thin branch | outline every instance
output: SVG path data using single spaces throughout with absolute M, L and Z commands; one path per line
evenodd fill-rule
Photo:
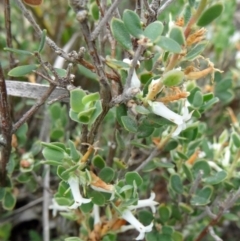
M 215 241 L 224 241 L 219 237 L 218 237 L 214 231 L 213 227 L 209 227 L 209 233 Z
M 126 80 L 126 83 L 124 88 L 124 92 L 126 92 L 131 86 L 131 82 L 134 71 L 140 58 L 142 54 L 146 48 L 144 45 L 140 44 L 139 45 L 135 53 L 134 54 L 131 64 L 128 74 L 128 76 Z
M 167 1 L 166 1 L 158 11 L 157 14 L 159 15 L 168 7 L 176 0 L 169 0 Z
M 7 92 L 5 80 L 3 70 L 0 61 L 0 125 L 2 133 L 2 148 L 0 145 L 0 186 L 4 187 L 6 183 L 6 166 L 8 162 L 11 153 L 12 127 L 12 123 L 10 115 L 9 107 L 7 99 Z
M 30 23 L 34 29 L 37 34 L 40 39 L 42 35 L 42 31 L 38 24 L 36 22 L 32 15 L 26 8 L 22 2 L 21 0 L 16 0 L 17 5 L 18 5 L 22 12 L 24 16 Z M 63 51 L 62 49 L 57 46 L 55 42 L 48 37 L 46 38 L 46 42 L 52 50 L 53 50 L 60 56 L 69 61 L 72 61 L 71 58 L 69 58 L 68 54 Z
M 50 199 L 51 195 L 48 190 L 50 189 L 50 166 L 45 164 L 43 168 L 43 173 L 45 173 L 43 180 L 43 187 L 44 185 L 43 192 L 43 205 L 42 203 L 43 210 L 42 214 L 43 222 L 43 241 L 49 241 L 50 239 L 50 235 L 49 212 L 49 207 Z M 44 119 L 43 121 L 39 139 L 42 141 L 47 142 L 51 141 L 49 139 L 49 138 L 50 120 L 47 110 L 45 109 L 44 115 Z M 45 107 L 46 109 L 46 104 Z
M 136 12 L 141 19 L 142 16 L 142 0 L 137 0 L 136 3 Z M 144 0 L 146 1 L 148 0 Z
M 154 12 L 150 6 L 148 0 L 143 0 L 144 4 L 144 5 L 146 9 L 149 13 L 150 14 L 154 14 Z
M 192 184 L 192 185 L 189 192 L 189 197 L 195 193 L 199 185 L 202 180 L 203 172 L 204 171 L 200 170 L 199 173 L 198 173 L 196 178 Z
M 12 41 L 11 24 L 11 13 L 10 4 L 9 0 L 4 0 L 4 17 L 5 21 L 6 39 L 7 47 L 12 48 Z M 12 52 L 9 52 L 9 57 L 10 69 L 14 68 L 15 66 L 15 60 Z
M 224 213 L 230 209 L 232 207 L 233 207 L 237 200 L 239 199 L 240 195 L 240 187 L 236 192 L 229 195 L 228 195 L 227 199 L 223 202 L 219 209 L 219 212 L 209 223 L 201 232 L 194 241 L 201 241 L 209 232 L 209 228 L 210 228 L 216 225 L 219 221 Z
M 0 220 L 0 225 L 6 222 L 10 222 L 12 220 L 9 220 L 13 218 L 17 215 L 20 214 L 25 211 L 37 205 L 43 201 L 43 197 L 41 197 L 37 199 L 32 201 L 24 206 L 21 207 L 10 212 L 8 212 L 6 217 L 2 217 Z
M 155 148 L 147 158 L 147 159 L 144 160 L 141 164 L 141 165 L 136 168 L 135 171 L 138 172 L 142 169 L 154 158 L 158 155 L 159 155 L 160 152 L 158 148 Z
M 97 118 L 88 135 L 88 142 L 89 144 L 93 144 L 98 129 L 102 121 L 108 112 L 110 108 L 109 103 L 111 99 L 111 92 L 110 85 L 107 79 L 107 77 L 103 68 L 103 65 L 101 60 L 98 54 L 95 43 L 91 38 L 90 30 L 88 25 L 87 16 L 87 11 L 84 9 L 85 5 L 80 1 L 81 0 L 77 1 L 70 0 L 70 5 L 74 10 L 76 13 L 77 20 L 79 21 L 88 49 L 91 54 L 92 58 L 96 71 L 97 75 L 99 76 L 100 90 L 100 95 L 102 100 L 102 104 L 103 110 L 99 117 Z
M 101 20 L 93 32 L 92 31 L 91 37 L 91 41 L 94 41 L 96 39 L 100 32 L 103 28 L 104 26 L 112 16 L 114 13 L 114 12 L 118 6 L 120 4 L 121 0 L 116 0 L 110 7 L 103 18 Z
M 23 124 L 34 114 L 36 113 L 36 112 L 44 103 L 48 98 L 56 87 L 57 86 L 51 85 L 50 85 L 48 89 L 41 98 L 37 100 L 37 101 L 22 117 L 13 125 L 12 132 L 13 133 Z

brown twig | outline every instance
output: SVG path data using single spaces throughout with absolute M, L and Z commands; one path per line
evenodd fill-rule
M 121 1 L 122 0 L 116 0 L 111 6 L 106 13 L 99 23 L 98 25 L 92 33 L 91 36 L 91 41 L 94 41 L 96 39 L 100 32 L 103 28 L 104 26 L 108 21 L 114 13 L 115 10 L 118 6 Z
M 51 85 L 50 85 L 48 89 L 41 98 L 40 97 L 37 101 L 24 115 L 13 125 L 12 132 L 13 133 L 23 124 L 34 114 L 35 114 L 37 110 L 41 107 L 48 98 L 53 91 L 56 87 L 57 86 Z
M 91 56 L 92 56 L 93 63 L 96 70 L 97 75 L 99 76 L 100 90 L 100 94 L 102 101 L 103 110 L 101 114 L 97 119 L 88 134 L 88 142 L 89 144 L 93 144 L 97 131 L 102 121 L 108 112 L 110 108 L 109 103 L 111 99 L 111 92 L 110 85 L 107 79 L 107 77 L 103 68 L 103 65 L 96 48 L 94 38 L 91 38 L 91 35 L 87 19 L 87 12 L 85 9 L 85 3 L 79 0 L 79 1 L 70 0 L 70 5 L 76 13 L 77 20 L 79 21 L 85 40 L 86 43 Z M 106 14 L 105 16 L 107 20 L 111 14 L 109 15 Z M 104 24 L 102 26 L 106 23 L 103 21 Z
M 10 156 L 11 151 L 11 147 L 12 133 L 11 135 L 12 127 L 12 123 L 10 115 L 9 107 L 7 99 L 7 93 L 5 80 L 2 67 L 0 62 L 0 125 L 2 133 L 2 143 L 0 143 L 2 146 L 0 149 L 0 186 L 3 186 L 2 187 L 6 185 L 6 166 Z
M 9 0 L 4 0 L 4 17 L 5 21 L 6 39 L 7 47 L 12 48 L 12 41 L 11 24 L 11 19 L 10 4 Z M 14 68 L 15 66 L 15 60 L 12 52 L 9 52 L 9 57 L 10 69 Z
M 217 225 L 223 214 L 227 211 L 232 207 L 233 207 L 237 200 L 239 199 L 240 195 L 240 187 L 235 193 L 231 193 L 227 198 L 221 205 L 219 209 L 219 213 L 215 216 L 214 217 L 208 224 L 201 232 L 194 241 L 200 241 L 209 233 L 209 229 L 214 226 Z

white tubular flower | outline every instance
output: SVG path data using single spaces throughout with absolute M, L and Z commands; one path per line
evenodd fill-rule
M 56 216 L 58 211 L 69 211 L 69 207 L 65 206 L 62 206 L 58 204 L 54 198 L 52 199 L 52 203 L 53 204 L 49 205 L 49 209 L 52 209 L 52 214 L 54 218 Z
M 74 198 L 74 204 L 70 207 L 68 208 L 73 209 L 75 209 L 79 207 L 83 203 L 87 203 L 91 202 L 91 199 L 87 199 L 83 198 L 80 192 L 79 187 L 79 181 L 77 177 L 71 177 L 68 179 L 68 183 L 69 183 L 73 198 Z
M 129 87 L 136 88 L 140 88 L 141 84 L 141 83 L 136 73 L 135 69 L 134 68 L 133 75 L 131 81 L 131 86 Z M 128 63 L 130 65 L 132 62 L 132 60 L 126 58 L 122 60 L 124 61 L 122 62 Z
M 93 208 L 92 215 L 94 219 L 94 226 L 99 223 L 100 224 L 101 223 L 100 214 L 99 206 L 95 204 L 94 204 Z
M 144 207 L 150 207 L 153 213 L 157 212 L 156 211 L 156 209 L 155 205 L 158 205 L 158 202 L 154 201 L 155 197 L 156 196 L 154 192 L 151 192 L 150 198 L 142 200 L 138 200 L 138 201 L 137 205 L 132 205 L 128 208 L 131 210 Z
M 131 224 L 136 230 L 140 232 L 136 240 L 140 240 L 144 239 L 145 234 L 146 232 L 150 232 L 152 231 L 153 223 L 153 221 L 150 225 L 146 226 L 145 226 L 141 223 L 139 221 L 132 213 L 129 209 L 126 209 L 122 214 L 122 216 L 121 217 Z
M 180 134 L 181 131 L 186 129 L 186 121 L 187 121 L 191 118 L 192 112 L 190 114 L 186 105 L 183 108 L 183 114 L 182 116 L 176 113 L 171 110 L 161 102 L 151 102 L 149 103 L 152 108 L 153 113 L 154 113 L 157 115 L 161 116 L 166 119 L 174 123 L 178 126 L 177 128 L 172 135 L 172 136 L 176 136 Z
M 225 167 L 229 166 L 230 162 L 231 156 L 230 148 L 228 147 L 226 147 L 225 150 L 224 156 L 222 160 L 222 165 Z

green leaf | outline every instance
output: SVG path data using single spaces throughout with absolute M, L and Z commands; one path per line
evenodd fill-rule
M 193 180 L 193 176 L 191 171 L 189 167 L 184 163 L 182 167 L 185 174 L 188 180 L 188 181 L 192 182 Z
M 175 149 L 178 145 L 178 142 L 176 140 L 173 139 L 169 141 L 168 142 L 165 146 L 164 149 L 164 151 L 170 152 L 170 151 Z
M 135 133 L 137 132 L 137 125 L 136 121 L 131 118 L 128 116 L 123 116 L 122 115 L 121 120 L 123 124 L 125 129 L 130 132 Z
M 119 134 L 119 130 L 116 130 L 115 134 L 115 138 L 117 143 L 117 147 L 121 150 L 124 150 L 125 148 L 125 143 L 120 133 Z
M 92 190 L 89 195 L 90 198 L 92 198 L 92 202 L 97 205 L 99 206 L 103 206 L 104 205 L 106 201 L 104 195 L 101 193 L 94 190 Z
M 201 91 L 197 91 L 194 96 L 192 104 L 195 108 L 200 108 L 202 106 L 203 102 L 203 96 Z
M 99 176 L 104 182 L 109 183 L 112 181 L 115 175 L 115 171 L 111 168 L 109 167 L 105 167 L 103 168 L 102 168 L 99 174 Z
M 95 155 L 93 158 L 92 162 L 94 166 L 100 169 L 104 168 L 106 165 L 106 164 L 103 158 L 99 155 Z
M 95 108 L 90 117 L 89 121 L 89 125 L 91 125 L 95 122 L 98 117 L 102 112 L 103 111 L 102 107 L 102 103 L 101 100 L 97 100 L 95 103 L 94 108 Z
M 12 48 L 5 47 L 4 50 L 7 51 L 22 55 L 35 55 L 33 53 L 28 51 L 22 50 L 20 50 Z
M 159 159 L 154 159 L 154 164 L 155 162 L 156 167 L 163 168 L 174 168 L 175 166 L 173 163 L 169 162 L 164 162 L 157 160 Z
M 163 25 L 160 21 L 156 21 L 148 25 L 145 29 L 143 33 L 144 36 L 148 38 L 154 43 L 156 43 L 160 38 L 163 31 Z
M 82 98 L 82 104 L 85 105 L 90 102 L 92 102 L 96 101 L 100 99 L 100 94 L 98 92 L 94 92 L 96 93 L 93 93 L 86 95 Z
M 172 237 L 173 241 L 183 241 L 184 239 L 183 240 L 183 235 L 179 232 L 178 231 L 174 231 L 172 234 Z
M 119 60 L 114 59 L 110 58 L 112 57 L 106 56 L 106 63 L 109 67 L 119 70 L 129 70 L 129 64 Z
M 58 140 L 62 137 L 64 136 L 64 132 L 63 129 L 55 128 L 57 129 L 53 129 L 50 134 L 50 136 L 52 140 Z
M 85 241 L 83 240 L 78 237 L 67 237 L 69 238 L 65 238 L 64 241 Z
M 46 165 L 44 164 L 55 166 L 59 166 L 60 162 L 59 164 L 59 161 L 56 161 L 49 160 L 45 161 L 41 161 L 40 164 Z
M 116 167 L 117 168 L 121 170 L 122 170 L 125 169 L 123 170 L 127 169 L 127 167 L 126 163 L 121 160 L 114 158 L 114 160 L 113 160 Z
M 93 203 L 91 202 L 87 203 L 83 203 L 80 207 L 81 211 L 83 211 L 83 213 L 88 214 L 90 213 L 93 208 Z
M 219 102 L 219 98 L 215 97 L 213 98 L 209 101 L 205 103 L 201 106 L 200 111 L 205 111 L 209 109 L 215 104 L 218 102 Z
M 19 66 L 15 68 L 14 68 L 8 72 L 8 75 L 14 77 L 19 77 L 24 76 L 30 73 L 34 70 L 36 70 L 39 66 L 40 65 L 33 64 L 31 65 L 27 65 Z
M 70 92 L 70 105 L 73 111 L 75 112 L 79 112 L 84 110 L 84 106 L 82 102 L 83 97 L 86 95 L 84 91 L 80 89 L 75 89 L 71 91 Z
M 127 116 L 127 109 L 126 105 L 122 104 L 116 107 L 116 118 L 119 124 L 123 127 L 124 127 L 123 123 L 121 118 L 124 116 Z
M 67 182 L 70 176 L 68 172 L 66 174 L 65 170 L 66 172 L 66 168 L 62 166 L 59 165 L 57 168 L 57 174 L 62 180 Z M 64 174 L 66 175 L 63 175 Z
M 197 57 L 203 52 L 206 47 L 208 43 L 207 41 L 204 41 L 200 43 L 195 46 L 189 50 L 186 56 L 185 55 L 185 60 L 191 61 L 195 59 Z
M 145 226 L 149 225 L 153 220 L 154 218 L 152 212 L 145 210 L 143 210 L 139 212 L 138 215 L 139 221 Z
M 147 126 L 143 124 L 139 126 L 138 129 L 137 134 L 137 138 L 144 138 L 149 136 L 154 132 L 154 128 L 152 127 Z
M 184 73 L 182 71 L 174 69 L 169 71 L 165 74 L 163 76 L 161 79 L 162 83 L 168 87 L 176 86 L 182 83 L 184 77 Z
M 181 51 L 181 46 L 174 40 L 170 38 L 163 36 L 162 35 L 160 39 L 157 43 L 160 47 L 166 51 L 169 51 L 175 53 L 180 53 Z
M 79 64 L 77 65 L 78 69 L 79 73 L 80 73 L 88 79 L 91 80 L 97 81 L 98 79 L 98 78 L 97 74 L 93 72 L 87 68 L 82 65 Z
M 151 112 L 149 110 L 142 106 L 138 105 L 135 107 L 135 111 L 140 114 L 145 115 L 149 114 Z
M 77 162 L 80 158 L 81 155 L 80 154 L 76 149 L 74 142 L 73 142 L 70 140 L 68 140 L 68 145 L 70 148 L 70 154 L 72 159 Z
M 17 181 L 21 183 L 27 183 L 29 181 L 31 177 L 29 173 L 20 173 L 17 178 Z
M 113 233 L 109 233 L 103 237 L 102 241 L 117 241 L 117 234 Z
M 5 210 L 9 210 L 9 211 L 13 209 L 16 203 L 16 198 L 11 192 L 11 191 L 6 190 L 6 192 L 4 198 L 2 202 L 3 207 Z
M 45 147 L 42 152 L 45 159 L 48 160 L 58 161 L 59 162 L 63 160 L 64 156 L 64 152 L 59 150 L 47 147 Z
M 167 206 L 165 204 L 161 204 L 158 210 L 160 217 L 161 221 L 163 222 L 167 222 L 171 216 L 171 209 Z
M 58 205 L 63 206 L 70 206 L 72 202 L 69 198 L 63 197 L 58 197 L 54 196 L 56 197 L 54 198 Z
M 238 148 L 240 148 L 240 135 L 239 137 L 238 133 L 234 132 L 231 134 L 231 138 L 232 140 L 234 145 Z
M 217 3 L 211 6 L 203 12 L 199 19 L 197 23 L 198 26 L 203 27 L 209 24 L 215 19 L 220 16 L 223 10 L 223 4 L 221 3 Z
M 173 227 L 164 225 L 163 227 L 162 225 L 162 230 L 161 230 L 163 234 L 173 235 L 172 234 L 174 230 Z
M 192 196 L 190 203 L 192 204 L 190 205 L 199 206 L 204 206 L 208 204 L 209 202 L 210 204 L 210 199 L 212 195 L 213 191 L 213 187 L 211 186 L 205 186 L 204 188 L 197 192 L 197 194 Z
M 126 184 L 133 185 L 134 180 L 135 182 L 138 187 L 143 183 L 143 179 L 142 178 L 138 173 L 133 171 L 134 172 L 130 172 L 126 173 L 125 177 L 126 183 Z
M 193 171 L 195 175 L 195 178 L 199 173 L 201 170 L 203 173 L 203 177 L 205 177 L 209 175 L 211 171 L 211 169 L 208 163 L 206 163 L 208 162 L 204 160 L 200 160 L 196 162 L 195 162 L 192 169 L 193 169 Z
M 227 172 L 225 171 L 219 171 L 221 172 L 217 172 L 214 176 L 208 177 L 203 179 L 204 182 L 211 185 L 215 185 L 220 183 L 226 179 L 227 177 Z
M 91 15 L 95 21 L 99 20 L 99 10 L 98 6 L 96 2 L 93 2 L 90 7 Z
M 5 195 L 6 189 L 2 187 L 0 187 L 0 201 L 2 201 Z
M 171 174 L 170 181 L 170 186 L 176 193 L 181 194 L 183 193 L 183 186 L 182 181 L 179 175 L 177 174 L 173 174 L 172 176 Z
M 181 202 L 179 204 L 179 208 L 184 212 L 188 214 L 192 214 L 194 211 L 194 209 L 189 205 L 185 203 Z
M 64 69 L 54 68 L 54 69 L 60 77 L 66 77 L 67 73 L 68 72 Z
M 171 30 L 170 31 L 169 37 L 174 40 L 180 45 L 185 45 L 185 39 L 182 28 L 181 28 L 177 26 L 173 26 Z
M 117 41 L 123 47 L 128 50 L 130 50 L 132 49 L 132 45 L 131 38 L 123 22 L 120 20 L 116 18 L 113 18 L 111 24 L 111 29 L 114 37 Z
M 47 30 L 45 29 L 42 31 L 40 43 L 38 48 L 38 52 L 40 53 L 44 47 L 46 39 L 46 36 Z
M 141 21 L 139 17 L 134 11 L 128 9 L 123 12 L 123 21 L 126 28 L 131 35 L 137 38 L 139 38 L 141 37 L 143 32 L 141 26 Z

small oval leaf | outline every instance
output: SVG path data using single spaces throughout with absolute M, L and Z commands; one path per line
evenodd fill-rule
M 135 121 L 131 118 L 127 116 L 123 116 L 122 115 L 121 120 L 123 124 L 125 129 L 130 132 L 135 133 L 137 132 L 137 125 L 136 121 Z
M 34 70 L 36 70 L 39 66 L 40 65 L 33 64 L 31 65 L 27 65 L 19 66 L 15 68 L 14 68 L 8 72 L 8 75 L 14 77 L 19 77 L 24 76 L 30 73 Z
M 135 182 L 138 187 L 143 183 L 143 179 L 142 178 L 138 173 L 133 171 L 134 172 L 130 172 L 126 173 L 125 177 L 126 183 L 126 184 L 131 185 L 133 185 L 134 180 Z
M 162 35 L 160 39 L 157 43 L 161 48 L 167 51 L 175 53 L 180 53 L 181 51 L 181 46 L 174 40 L 170 38 L 163 36 Z
M 183 186 L 182 181 L 179 175 L 177 174 L 173 174 L 172 176 L 171 174 L 170 181 L 170 185 L 171 187 L 176 193 L 181 194 L 183 193 Z
M 35 55 L 33 53 L 28 51 L 15 49 L 13 48 L 9 48 L 7 47 L 3 49 L 6 51 L 7 51 L 22 55 Z
M 113 18 L 111 24 L 111 29 L 114 37 L 119 43 L 123 47 L 128 50 L 131 50 L 132 46 L 131 38 L 123 22 L 120 20 L 116 18 Z
M 223 10 L 223 4 L 219 3 L 218 3 L 211 6 L 203 12 L 199 19 L 197 23 L 198 26 L 203 27 L 209 24 L 215 19 L 220 16 Z
M 163 31 L 163 25 L 160 21 L 156 21 L 148 25 L 145 29 L 143 33 L 144 36 L 148 38 L 154 43 L 156 43 L 160 38 Z
M 163 76 L 161 80 L 165 86 L 166 85 L 168 87 L 176 86 L 182 83 L 184 77 L 184 73 L 182 71 L 174 69 L 174 70 L 169 71 L 165 74 Z
M 225 171 L 219 171 L 221 172 L 217 172 L 214 176 L 208 177 L 202 180 L 204 181 L 204 182 L 208 184 L 215 185 L 221 183 L 223 181 L 227 178 L 227 172 Z
M 137 38 L 140 38 L 143 32 L 141 26 L 141 22 L 139 17 L 134 11 L 127 9 L 129 10 L 125 10 L 123 14 L 123 21 L 126 28 L 131 35 Z
M 169 37 L 174 40 L 179 44 L 181 45 L 185 45 L 185 39 L 182 28 L 181 28 L 177 26 L 173 26 L 171 30 L 170 29 Z
M 42 32 L 41 38 L 38 50 L 39 54 L 40 53 L 44 47 L 46 39 L 46 35 L 47 31 L 45 28 Z

